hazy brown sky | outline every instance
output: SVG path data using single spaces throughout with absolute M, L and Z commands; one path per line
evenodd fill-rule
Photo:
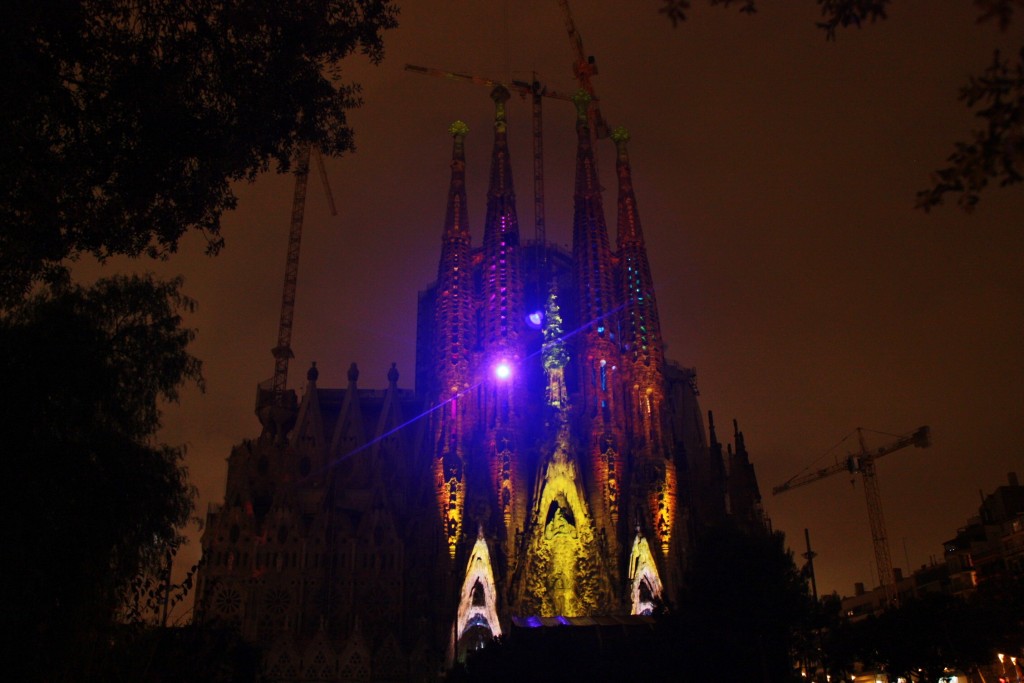
M 714 410 L 722 437 L 739 418 L 773 523 L 801 553 L 805 526 L 811 530 L 820 590 L 851 594 L 854 581 L 876 582 L 862 487 L 843 474 L 775 498 L 769 490 L 809 465 L 821 467 L 847 452 L 843 447 L 818 460 L 857 426 L 898 434 L 931 424 L 934 447 L 899 451 L 877 466 L 895 565 L 915 568 L 942 554 L 941 544 L 978 509 L 979 490 L 990 492 L 1014 469 L 1024 476 L 1024 186 L 990 191 L 972 216 L 950 206 L 927 215 L 912 208 L 915 194 L 974 122 L 954 96 L 968 74 L 985 67 L 997 42 L 1020 45 L 1024 20 L 1006 37 L 990 25 L 977 26 L 969 0 L 896 0 L 886 23 L 841 33 L 836 44 L 825 43 L 812 0 L 767 1 L 754 17 L 697 4 L 689 21 L 674 30 L 653 1 L 575 0 L 573 10 L 588 53 L 595 55 L 600 71 L 595 82 L 608 122 L 630 128 L 634 177 L 670 358 L 697 368 L 703 408 Z M 435 277 L 445 207 L 451 120 L 467 121 L 468 188 L 474 245 L 481 242 L 492 108 L 487 89 L 406 73 L 405 63 L 528 80 L 533 69 L 550 88 L 572 91 L 571 53 L 556 0 L 406 0 L 380 68 L 355 59 L 346 72 L 363 83 L 366 105 L 350 117 L 357 131 L 357 154 L 327 163 L 339 215 L 330 218 L 319 181 L 311 177 L 299 279 L 290 385 L 300 387 L 310 360 L 318 361 L 321 386 L 343 386 L 349 362 L 359 362 L 362 387 L 384 387 L 390 362 L 397 362 L 403 387 L 413 386 L 416 292 Z M 222 497 L 230 445 L 259 434 L 253 406 L 256 383 L 271 376 L 291 202 L 292 178 L 269 175 L 239 189 L 239 208 L 225 220 L 226 250 L 210 260 L 194 238 L 160 272 L 186 274 L 186 292 L 199 300 L 195 352 L 206 361 L 207 393 L 189 392 L 165 414 L 165 439 L 189 445 L 188 463 L 201 495 L 201 511 Z M 548 236 L 556 243 L 570 243 L 574 143 L 572 106 L 547 99 L 545 113 Z M 533 237 L 529 105 L 515 97 L 510 105 L 510 135 L 521 229 Z M 613 145 L 605 142 L 601 169 L 605 184 L 613 188 Z M 614 226 L 614 192 L 606 195 L 606 215 Z M 199 557 L 197 540 L 183 554 L 188 563 Z

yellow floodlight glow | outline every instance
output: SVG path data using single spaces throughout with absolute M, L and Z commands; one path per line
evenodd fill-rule
M 647 541 L 638 529 L 634 541 L 629 561 L 629 578 L 631 582 L 631 615 L 645 615 L 652 614 L 658 602 L 661 598 L 663 589 L 656 565 Z
M 502 636 L 502 633 L 496 609 L 497 594 L 486 540 L 480 531 L 469 558 L 463 583 L 457 617 L 457 638 L 461 638 L 471 626 L 482 626 L 488 629 L 494 637 Z

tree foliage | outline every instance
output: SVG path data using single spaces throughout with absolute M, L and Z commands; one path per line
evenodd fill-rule
M 184 627 L 156 628 L 136 624 L 123 626 L 115 630 L 110 638 L 104 642 L 95 654 L 95 664 L 87 674 L 75 676 L 82 683 L 107 683 L 111 681 L 144 681 L 148 683 L 255 683 L 264 679 L 260 676 L 261 648 L 244 640 L 236 630 L 209 624 L 192 624 Z
M 793 658 L 810 614 L 811 602 L 803 579 L 794 564 L 791 552 L 785 548 L 782 532 L 749 531 L 727 524 L 706 531 L 698 540 L 687 576 L 687 588 L 680 610 L 691 626 L 688 638 L 694 680 L 712 680 L 727 670 L 731 677 L 744 680 L 783 681 L 794 679 Z
M 989 613 L 975 604 L 950 595 L 935 593 L 906 601 L 900 606 L 850 626 L 846 633 L 848 639 L 853 643 L 857 657 L 869 670 L 884 670 L 894 677 L 915 678 L 925 683 L 938 683 L 946 674 L 947 669 L 969 672 L 982 664 L 987 664 L 994 659 L 993 646 L 998 625 L 989 619 Z
M 160 575 L 169 556 L 183 541 L 179 531 L 193 512 L 194 492 L 181 461 L 183 449 L 155 442 L 154 435 L 160 425 L 160 402 L 175 399 L 183 382 L 201 382 L 201 363 L 186 350 L 195 333 L 182 326 L 181 314 L 194 304 L 180 293 L 181 281 L 159 282 L 150 277 L 134 276 L 103 280 L 89 288 L 78 286 L 51 289 L 10 309 L 0 319 L 0 367 L 8 398 L 0 417 L 5 467 L 7 578 L 2 584 L 5 632 L 22 634 L 28 639 L 20 660 L 32 670 L 61 678 L 63 667 L 78 666 L 111 627 L 123 606 L 146 600 L 135 592 L 149 589 L 139 577 Z
M 822 19 L 817 25 L 826 31 L 830 40 L 836 38 L 836 29 L 852 26 L 859 27 L 863 24 L 886 18 L 885 8 L 891 0 L 815 0 L 819 6 Z M 687 14 L 692 7 L 693 0 L 662 0 L 662 6 L 659 11 L 667 16 L 675 26 L 687 20 Z M 757 11 L 757 0 L 708 0 L 709 5 L 727 7 L 738 4 L 741 12 L 752 14 Z M 1012 2 L 1017 0 L 1003 0 Z
M 0 180 L 0 302 L 9 304 L 23 296 L 33 282 L 65 275 L 62 260 L 86 253 L 102 258 L 117 254 L 162 256 L 174 251 L 184 232 L 201 230 L 214 253 L 223 243 L 219 233 L 221 215 L 236 205 L 230 182 L 251 179 L 274 163 L 285 170 L 299 147 L 310 143 L 326 154 L 336 155 L 353 149 L 352 131 L 347 124 L 346 110 L 360 104 L 359 85 L 341 81 L 340 59 L 359 51 L 375 62 L 383 56 L 382 32 L 396 25 L 397 8 L 388 0 L 43 0 L 17 3 L 0 24 L 0 49 L 4 66 L 0 143 L 4 149 Z
M 310 146 L 334 156 L 355 148 L 345 112 L 360 104 L 359 85 L 342 80 L 340 60 L 356 52 L 378 62 L 383 55 L 382 32 L 396 25 L 397 8 L 391 0 L 43 0 L 17 3 L 0 23 L 0 50 L 4 64 L 0 122 L 0 370 L 7 382 L 0 432 L 7 465 L 3 498 L 7 506 L 3 625 L 25 640 L 18 659 L 38 680 L 86 679 L 120 656 L 109 649 L 124 640 L 123 623 L 170 596 L 165 573 L 192 513 L 195 495 L 182 463 L 183 449 L 156 441 L 162 402 L 175 400 L 184 382 L 202 383 L 200 362 L 186 350 L 194 335 L 180 318 L 195 305 L 181 293 L 181 279 L 161 283 L 150 277 L 118 277 L 87 287 L 71 285 L 67 263 L 83 254 L 163 257 L 175 251 L 183 234 L 201 231 L 212 254 L 221 247 L 220 216 L 235 205 L 231 182 L 250 179 L 273 166 L 286 171 L 297 150 Z
M 955 143 L 953 153 L 947 157 L 948 165 L 932 173 L 931 186 L 916 193 L 916 207 L 927 211 L 943 203 L 951 195 L 963 210 L 970 211 L 978 204 L 982 191 L 993 182 L 1002 187 L 1024 181 L 1024 47 L 1015 55 L 1006 58 L 998 49 L 994 52 L 991 65 L 979 76 L 972 76 L 959 93 L 959 99 L 981 119 L 981 127 L 971 132 L 969 141 Z M 817 0 L 822 18 L 817 24 L 830 40 L 835 40 L 839 29 L 856 27 L 886 19 L 886 10 L 892 0 Z M 1009 28 L 1017 11 L 1024 11 L 1024 0 L 972 0 L 978 12 L 978 22 L 995 21 L 1003 32 Z M 660 11 L 676 26 L 686 20 L 693 0 L 662 0 Z M 742 12 L 756 13 L 757 0 L 708 0 L 708 4 L 722 6 L 739 5 Z
M 891 679 L 900 676 L 928 683 L 937 683 L 945 678 L 947 668 L 969 673 L 994 662 L 996 653 L 1013 651 L 1024 637 L 1024 585 L 1018 578 L 988 579 L 967 599 L 942 593 L 928 593 L 903 601 L 900 606 L 856 622 L 850 622 L 839 615 L 839 598 L 832 598 L 830 607 L 823 610 L 828 618 L 821 624 L 819 644 L 825 669 L 835 680 L 847 678 L 854 670 L 855 661 L 868 670 L 887 671 Z
M 1018 183 L 1024 178 L 1024 79 L 1024 46 L 1014 59 L 1005 59 L 998 50 L 994 54 L 992 64 L 979 76 L 972 76 L 966 86 L 961 89 L 959 99 L 972 109 L 980 107 L 976 114 L 983 122 L 983 127 L 972 132 L 972 140 L 955 144 L 955 150 L 947 159 L 949 165 L 933 173 L 933 186 L 917 194 L 917 207 L 927 210 L 942 203 L 947 194 L 955 194 L 957 203 L 963 209 L 969 211 L 978 203 L 981 191 L 992 182 L 1002 186 Z

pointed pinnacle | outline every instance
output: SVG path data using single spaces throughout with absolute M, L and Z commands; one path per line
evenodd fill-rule
M 625 127 L 619 126 L 612 132 L 610 136 L 615 143 L 619 161 L 624 162 L 628 162 L 628 157 L 627 144 L 631 137 L 628 131 Z
M 507 126 L 506 113 L 506 103 L 510 98 L 510 94 L 507 88 L 501 85 L 497 85 L 491 92 L 491 97 L 495 104 L 495 128 L 500 132 L 504 132 Z
M 586 125 L 588 120 L 587 114 L 592 98 L 588 92 L 582 88 L 577 90 L 571 98 L 576 107 L 577 111 L 577 123 Z

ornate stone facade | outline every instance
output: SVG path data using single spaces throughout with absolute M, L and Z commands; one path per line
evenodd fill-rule
M 224 503 L 210 510 L 202 542 L 205 556 L 197 591 L 197 618 L 234 624 L 246 638 L 265 646 L 267 678 L 284 681 L 390 681 L 431 679 L 450 658 L 483 643 L 516 616 L 573 617 L 643 614 L 676 600 L 694 530 L 730 515 L 749 524 L 761 523 L 758 489 L 740 432 L 726 458 L 715 436 L 707 439 L 693 370 L 667 362 L 623 129 L 616 131 L 618 199 L 616 250 L 610 244 L 587 118 L 588 99 L 578 98 L 576 179 L 572 252 L 520 240 L 504 112 L 508 92 L 496 89 L 493 152 L 482 247 L 472 248 L 468 222 L 463 123 L 452 124 L 451 180 L 436 282 L 420 292 L 415 390 L 399 388 L 399 371 L 392 366 L 383 391 L 360 388 L 354 363 L 345 389 L 321 389 L 313 366 L 303 396 L 261 389 L 256 400 L 263 434 L 231 451 Z

